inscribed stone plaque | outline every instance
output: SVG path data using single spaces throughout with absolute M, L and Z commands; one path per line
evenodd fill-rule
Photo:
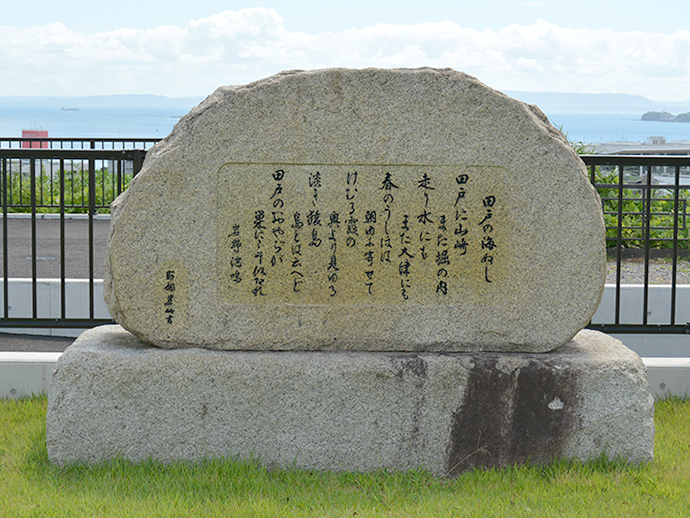
M 512 295 L 505 280 L 510 261 L 509 199 L 505 187 L 505 169 L 498 167 L 459 166 L 402 166 L 299 164 L 245 164 L 225 164 L 218 173 L 218 219 L 217 264 L 221 300 L 234 304 L 304 304 L 406 306 L 413 305 L 499 307 Z M 254 210 L 245 212 L 234 211 L 238 191 Z
M 589 182 L 583 162 L 537 108 L 509 98 L 466 75 L 449 69 L 383 70 L 331 70 L 286 72 L 245 86 L 221 88 L 181 120 L 170 135 L 148 152 L 143 169 L 113 205 L 104 292 L 111 314 L 122 326 L 149 343 L 166 348 L 199 347 L 234 350 L 500 351 L 546 352 L 563 345 L 586 325 L 599 304 L 605 276 L 604 224 L 598 196 Z

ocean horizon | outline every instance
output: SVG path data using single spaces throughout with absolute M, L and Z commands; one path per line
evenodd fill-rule
M 185 107 L 109 107 L 83 106 L 78 108 L 67 106 L 0 105 L 0 137 L 21 137 L 23 130 L 47 130 L 50 138 L 163 138 L 167 136 L 181 117 L 190 111 L 193 105 Z M 644 143 L 650 137 L 664 137 L 667 142 L 690 142 L 690 123 L 678 123 L 640 120 L 643 113 L 545 112 L 553 125 L 565 133 L 571 141 L 592 144 L 615 142 Z

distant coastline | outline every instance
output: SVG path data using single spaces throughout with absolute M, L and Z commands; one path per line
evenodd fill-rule
M 677 113 L 690 112 L 690 98 L 683 101 L 656 101 L 638 95 L 607 93 L 536 92 L 505 90 L 504 94 L 527 103 L 536 105 L 544 112 L 566 113 L 637 114 L 651 111 Z M 202 102 L 207 95 L 174 98 L 160 95 L 135 94 L 131 95 L 98 95 L 71 97 L 66 96 L 54 97 L 34 97 L 0 96 L 0 106 L 53 106 L 76 107 L 82 110 L 89 107 L 148 108 L 190 108 Z
M 666 111 L 650 111 L 643 114 L 641 118 L 642 121 L 670 122 L 679 122 L 686 123 L 690 122 L 690 112 L 674 115 Z

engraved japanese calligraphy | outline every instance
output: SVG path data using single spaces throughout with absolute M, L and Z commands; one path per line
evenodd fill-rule
M 395 305 L 414 304 L 468 306 L 500 306 L 509 294 L 502 283 L 511 259 L 509 205 L 504 168 L 497 167 L 451 165 L 435 166 L 397 166 L 310 164 L 241 164 L 224 165 L 218 173 L 218 218 L 217 263 L 222 299 L 230 303 L 359 304 Z M 251 212 L 233 211 L 241 195 L 243 206 L 252 206 Z
M 187 321 L 187 309 L 188 299 L 187 276 L 186 268 L 177 261 L 173 261 L 165 264 L 156 274 L 159 288 L 156 295 L 157 299 L 156 308 L 159 313 L 159 318 L 168 332 L 176 331 L 181 327 L 185 325 Z

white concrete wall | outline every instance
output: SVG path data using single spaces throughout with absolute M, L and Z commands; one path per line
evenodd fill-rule
M 641 324 L 643 320 L 644 298 L 644 285 L 621 285 L 621 305 L 620 322 L 627 324 Z M 649 295 L 647 316 L 649 324 L 669 324 L 672 291 L 670 285 L 651 285 L 649 289 Z M 615 316 L 615 284 L 606 284 L 600 305 L 592 319 L 592 323 L 613 323 Z M 690 285 L 678 285 L 676 293 L 676 308 L 675 313 L 676 323 L 690 323 Z
M 48 352 L 0 352 L 0 399 L 10 398 L 15 399 L 43 393 L 48 393 L 52 372 L 58 359 L 62 353 Z
M 690 357 L 690 335 L 649 333 L 651 334 L 610 333 L 642 357 Z M 622 285 L 620 299 L 620 323 L 625 324 L 642 324 L 644 309 L 644 285 Z M 647 313 L 647 322 L 651 324 L 670 324 L 671 291 L 671 285 L 652 285 L 649 289 L 649 295 Z M 615 318 L 615 285 L 611 284 L 606 286 L 598 309 L 592 319 L 592 323 L 613 323 Z M 675 312 L 676 324 L 684 324 L 690 322 L 690 285 L 678 285 L 676 293 L 676 307 Z
M 9 312 L 9 318 L 32 317 L 32 279 L 10 279 L 8 288 Z M 60 279 L 39 279 L 37 282 L 38 318 L 57 318 L 61 317 L 60 290 L 61 284 Z M 85 279 L 68 279 L 66 283 L 66 318 L 89 318 L 89 282 Z M 0 332 L 49 336 L 66 336 L 77 337 L 84 329 L 0 328 Z M 94 281 L 94 318 L 111 318 L 103 297 L 103 282 L 100 278 Z M 0 278 L 0 317 L 4 317 L 4 281 Z
M 690 357 L 690 335 L 630 334 L 612 334 L 643 357 Z M 38 316 L 44 318 L 60 318 L 60 279 L 41 279 L 37 281 L 38 299 Z M 643 304 L 643 285 L 626 285 L 621 287 L 621 323 L 636 324 L 642 323 Z M 88 318 L 88 280 L 80 279 L 74 279 L 66 281 L 67 318 Z M 11 279 L 9 289 L 10 317 L 30 317 L 32 308 L 31 299 L 31 279 Z M 649 289 L 648 323 L 668 323 L 670 304 L 671 286 L 653 285 Z M 615 309 L 615 285 L 606 285 L 600 305 L 592 320 L 595 323 L 609 323 L 614 321 Z M 676 323 L 690 323 L 690 284 L 677 287 L 676 314 Z M 16 329 L 0 329 L 0 331 L 25 334 L 78 337 L 84 329 Z M 103 282 L 99 279 L 94 281 L 94 309 L 96 318 L 111 318 L 103 299 Z M 0 313 L 3 307 L 3 282 L 0 278 Z

